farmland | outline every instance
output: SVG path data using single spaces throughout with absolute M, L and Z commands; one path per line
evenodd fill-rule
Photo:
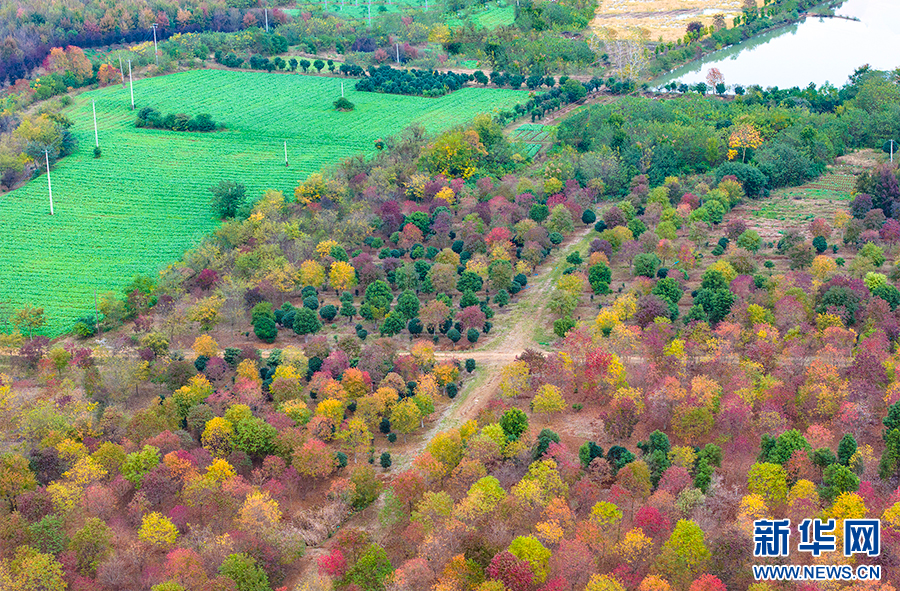
M 426 10 L 426 0 L 376 0 L 370 3 L 358 0 L 347 0 L 343 2 L 332 0 L 319 0 L 314 2 L 301 2 L 296 4 L 297 8 L 285 9 L 286 14 L 296 17 L 307 11 L 318 9 L 326 11 L 335 16 L 351 19 L 367 19 L 370 9 L 373 20 L 382 15 L 417 10 Z M 515 18 L 515 9 L 513 5 L 503 0 L 481 6 L 475 6 L 447 14 L 445 24 L 450 27 L 461 27 L 468 18 L 476 27 L 490 29 L 511 25 Z M 445 8 L 443 0 L 427 0 L 427 11 L 443 11 Z
M 298 182 L 314 171 L 352 155 L 372 152 L 374 140 L 396 133 L 411 123 L 421 123 L 430 131 L 442 130 L 470 119 L 473 114 L 508 107 L 523 100 L 524 91 L 467 89 L 436 99 L 354 92 L 352 80 L 344 80 L 345 94 L 357 106 L 351 113 L 336 112 L 331 102 L 341 94 L 341 80 L 333 78 L 208 70 L 135 81 L 136 107 L 152 106 L 163 112 L 209 113 L 228 128 L 212 134 L 191 134 L 134 128 L 128 89 L 117 85 L 81 94 L 67 111 L 80 147 L 51 172 L 56 216 L 48 216 L 47 181 L 45 174 L 0 200 L 0 225 L 6 238 L 0 246 L 0 304 L 2 315 L 25 304 L 46 307 L 48 333 L 57 334 L 70 328 L 73 320 L 93 311 L 94 294 L 120 289 L 137 274 L 151 274 L 196 243 L 216 226 L 206 189 L 221 180 L 244 182 L 251 198 L 270 187 L 291 194 Z M 102 157 L 94 160 L 91 100 L 96 102 Z M 289 167 L 284 167 L 284 140 L 288 146 Z
M 683 35 L 685 27 L 689 21 L 699 21 L 706 25 L 711 24 L 714 14 L 723 14 L 728 22 L 736 16 L 741 15 L 741 0 L 688 0 L 647 2 L 647 0 L 602 0 L 591 27 L 597 30 L 607 30 L 613 32 L 635 31 L 650 39 L 655 40 L 660 37 L 666 41 L 672 41 Z
M 836 172 L 830 172 L 817 179 L 802 186 L 785 188 L 775 191 L 770 198 L 736 208 L 736 212 L 749 214 L 755 228 L 765 240 L 776 240 L 788 228 L 804 229 L 815 216 L 830 220 L 837 210 L 847 208 L 853 189 L 854 177 L 840 170 Z
M 525 153 L 530 157 L 536 156 L 547 142 L 553 143 L 555 137 L 553 133 L 554 127 L 537 124 L 528 124 L 526 123 L 516 128 L 511 135 L 512 140 L 521 142 L 525 145 L 527 149 Z

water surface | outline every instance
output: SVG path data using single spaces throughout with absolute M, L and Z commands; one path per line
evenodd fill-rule
M 839 87 L 847 82 L 849 76 L 860 66 L 868 63 L 873 69 L 890 70 L 900 66 L 900 0 L 848 0 L 834 14 L 861 19 L 856 21 L 842 19 L 809 17 L 795 25 L 781 28 L 746 42 L 709 55 L 700 62 L 694 62 L 655 81 L 653 85 L 663 85 L 673 80 L 690 84 L 706 81 L 707 72 L 714 67 L 720 69 L 728 86 L 758 84 L 764 87 L 804 87 L 811 83 L 821 85 L 827 82 Z

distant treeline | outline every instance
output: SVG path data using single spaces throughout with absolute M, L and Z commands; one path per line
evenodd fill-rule
M 355 90 L 396 94 L 419 95 L 430 97 L 442 96 L 460 88 L 474 78 L 469 74 L 423 70 L 400 70 L 384 65 L 369 68 L 369 76 L 357 82 L 355 86 Z

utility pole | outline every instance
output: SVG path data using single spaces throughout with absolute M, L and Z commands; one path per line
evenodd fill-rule
M 344 97 L 344 83 L 342 79 L 341 81 L 341 95 L 343 99 Z
M 156 62 L 157 68 L 159 64 L 158 59 L 158 55 L 157 38 L 156 33 L 157 27 L 157 23 L 153 23 L 152 25 L 154 40 L 154 47 Z
M 93 118 L 95 130 L 95 147 L 99 147 L 99 141 L 97 124 L 95 102 L 92 98 L 92 104 Z
M 368 0 L 368 26 L 370 30 L 371 28 L 371 0 Z
M 124 88 L 125 83 L 124 78 L 124 70 L 122 62 L 121 54 L 122 53 L 118 52 L 118 57 L 120 68 L 119 68 L 122 84 Z
M 895 142 L 893 139 L 889 140 L 890 144 L 890 162 L 893 163 L 893 159 L 894 147 Z
M 288 161 L 286 143 L 286 139 L 284 142 L 284 150 L 285 166 L 288 167 Z
M 95 313 L 94 317 L 95 321 L 95 333 L 99 338 L 100 334 L 99 313 L 98 304 L 97 291 L 96 286 L 94 290 L 95 309 Z
M 49 200 L 50 208 L 50 214 L 54 215 L 53 201 L 52 196 L 52 190 L 50 174 L 49 159 L 49 154 L 47 149 L 45 149 L 45 156 L 47 169 L 48 183 Z
M 399 43 L 396 43 L 396 59 L 398 64 L 400 64 L 399 47 Z
M 265 22 L 265 27 L 267 34 L 269 31 L 267 14 L 267 8 L 268 7 L 264 8 Z
M 134 107 L 133 85 L 133 81 L 131 65 L 131 61 L 130 58 L 128 61 L 129 69 L 130 93 L 131 97 L 131 109 L 134 110 L 135 106 Z

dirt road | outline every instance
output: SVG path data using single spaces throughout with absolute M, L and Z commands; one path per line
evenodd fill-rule
M 566 243 L 546 260 L 529 280 L 529 284 L 506 317 L 495 321 L 496 328 L 490 339 L 478 348 L 461 351 L 440 351 L 435 354 L 440 358 L 471 358 L 476 360 L 476 375 L 421 437 L 418 447 L 409 450 L 397 464 L 399 469 L 405 469 L 437 433 L 458 426 L 475 417 L 499 389 L 502 367 L 511 362 L 528 348 L 547 351 L 544 332 L 549 312 L 547 308 L 555 283 L 566 266 L 565 257 L 578 248 L 585 255 L 588 238 L 592 229 L 589 225 L 570 236 Z

